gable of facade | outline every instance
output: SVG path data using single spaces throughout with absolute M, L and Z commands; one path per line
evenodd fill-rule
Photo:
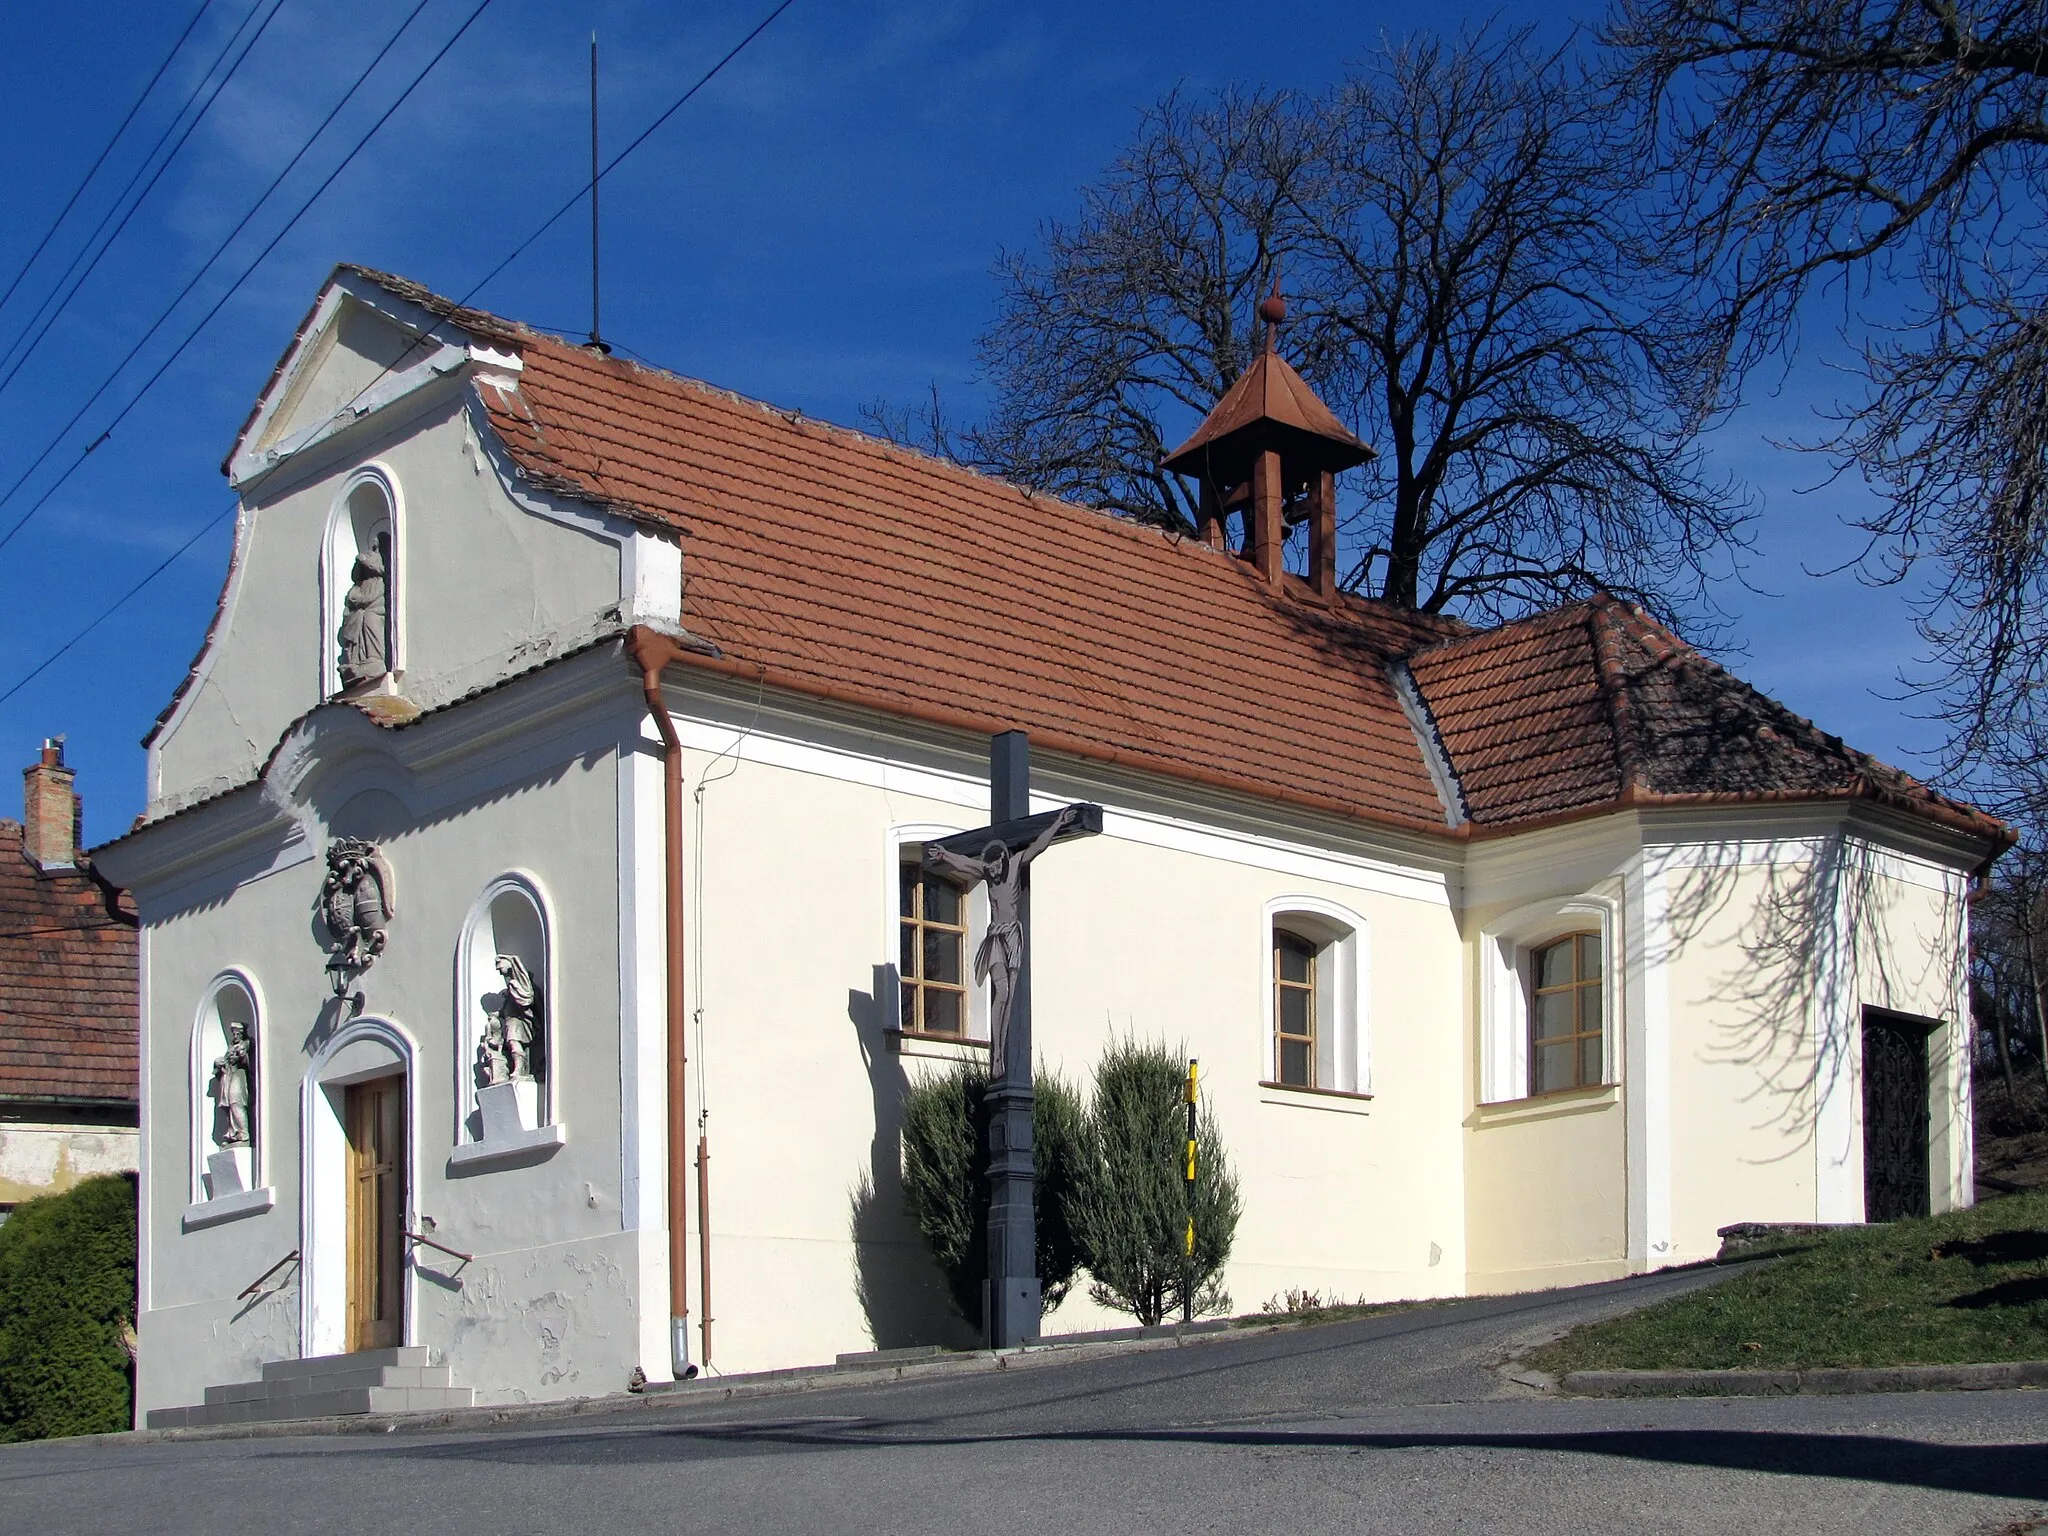
M 1037 750 L 1034 810 L 1079 798 L 1105 807 L 1104 835 L 1054 852 L 1034 876 L 1037 1039 L 1049 1067 L 1081 1079 L 1112 1034 L 1179 1041 L 1198 1056 L 1248 1196 L 1227 1283 L 1245 1306 L 1294 1286 L 1380 1299 L 1567 1283 L 1704 1257 L 1732 1219 L 1859 1219 L 1866 1211 L 1861 1060 L 1870 1012 L 1921 1028 L 1923 1198 L 1968 1199 L 1967 1077 L 1961 1051 L 1964 886 L 2005 837 L 2000 825 L 1845 747 L 1703 660 L 1638 611 L 1602 598 L 1486 632 L 1341 596 L 1210 540 L 1174 539 L 450 304 L 402 280 L 345 267 L 316 306 L 228 462 L 246 505 L 232 573 L 209 643 L 154 738 L 150 811 L 106 857 L 136 890 L 149 954 L 144 1405 L 177 1404 L 272 1359 L 350 1348 L 357 1304 L 347 1157 L 366 1083 L 401 1085 L 395 1328 L 488 1396 L 616 1390 L 631 1367 L 666 1374 L 685 1304 L 725 1369 L 799 1363 L 852 1347 L 961 1337 L 900 1205 L 900 1099 L 915 1075 L 986 1050 L 988 995 L 966 972 L 989 919 L 974 892 L 926 893 L 914 872 L 922 845 L 988 819 L 987 736 L 1020 726 Z M 371 963 L 329 985 L 333 871 L 374 855 L 387 916 Z M 254 1042 L 250 1142 L 222 1165 L 205 1071 L 241 1022 Z M 348 631 L 375 666 L 343 675 L 337 571 L 386 625 Z M 231 1292 L 295 1251 L 272 1290 L 240 1309 Z M 510 1028 L 540 1063 L 496 1085 Z M 383 583 L 354 575 L 389 520 Z M 1059 1327 L 1109 1321 L 1070 1299 Z M 506 1014 L 514 974 L 534 1001 Z

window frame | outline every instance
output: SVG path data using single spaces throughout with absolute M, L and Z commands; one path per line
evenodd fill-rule
M 968 946 L 971 924 L 970 893 L 948 878 L 923 869 L 921 861 L 905 857 L 898 864 L 898 1020 L 900 1032 L 933 1039 L 965 1041 L 969 1039 L 971 978 Z M 949 934 L 957 946 L 956 982 L 939 981 L 922 975 L 927 933 Z M 957 904 L 958 924 L 937 923 L 926 912 L 925 890 L 933 883 L 953 892 Z M 949 1030 L 929 1028 L 927 1008 L 930 993 L 946 993 L 954 997 L 957 1028 Z M 917 966 L 917 975 L 904 974 L 900 957 L 907 954 Z
M 1368 1097 L 1372 1093 L 1370 1009 L 1369 922 L 1361 913 L 1318 895 L 1290 894 L 1270 900 L 1263 906 L 1260 961 L 1263 998 L 1262 1086 L 1283 1092 Z M 1281 1073 L 1278 938 L 1284 932 L 1315 949 L 1310 1085 L 1283 1082 Z
M 1621 1057 L 1622 1009 L 1626 983 L 1626 960 L 1621 943 L 1621 891 L 1598 888 L 1520 907 L 1489 924 L 1480 937 L 1481 992 L 1478 1103 L 1484 1106 L 1547 1100 L 1557 1095 L 1612 1090 L 1619 1085 L 1624 1067 Z M 1597 932 L 1602 964 L 1601 1081 L 1537 1093 L 1533 1092 L 1534 963 L 1537 953 L 1564 937 Z
M 964 933 L 962 942 L 963 1026 L 961 1034 L 925 1033 L 907 1026 L 902 1014 L 903 979 L 899 962 L 902 926 L 901 866 L 920 863 L 925 843 L 956 835 L 969 828 L 943 823 L 922 822 L 892 825 L 886 835 L 882 912 L 884 924 L 879 936 L 885 961 L 877 969 L 875 1006 L 884 1035 L 908 1042 L 929 1042 L 944 1056 L 953 1049 L 989 1046 L 989 986 L 972 980 L 972 956 L 987 928 L 987 900 L 985 886 L 977 885 L 963 896 Z
M 1606 1000 L 1608 985 L 1605 936 L 1598 928 L 1571 930 L 1527 949 L 1529 1007 L 1527 1011 L 1529 1078 L 1527 1097 L 1533 1098 L 1607 1085 Z M 1572 1082 L 1538 1086 L 1541 1051 L 1567 1043 L 1571 1048 Z M 1566 1034 L 1541 1035 L 1543 997 L 1569 994 L 1572 1001 L 1572 1030 Z M 1547 986 L 1542 983 L 1543 957 L 1568 946 L 1570 951 L 1571 975 L 1568 981 Z M 1600 1048 L 1599 1073 L 1590 1081 L 1584 1076 L 1584 1041 L 1595 1040 Z M 1581 958 L 1589 938 L 1598 955 L 1599 971 L 1590 977 L 1581 972 Z M 1597 1014 L 1588 1029 L 1585 1013 L 1585 992 L 1597 988 Z

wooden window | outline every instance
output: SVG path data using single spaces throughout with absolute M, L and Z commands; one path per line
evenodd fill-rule
M 1275 1066 L 1278 1082 L 1287 1086 L 1316 1088 L 1318 993 L 1318 953 L 1314 944 L 1282 929 L 1274 930 L 1274 970 Z
M 905 862 L 901 868 L 900 933 L 901 1029 L 906 1032 L 965 1037 L 967 1016 L 965 973 L 967 902 L 965 893 L 942 877 L 926 874 L 920 864 Z
M 1601 936 L 1596 932 L 1567 935 L 1536 950 L 1532 956 L 1532 1005 L 1530 1015 L 1530 1091 L 1532 1095 L 1601 1084 L 1603 1078 L 1603 964 Z

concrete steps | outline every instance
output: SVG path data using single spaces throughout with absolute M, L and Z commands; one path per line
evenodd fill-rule
M 201 1404 L 152 1410 L 146 1414 L 146 1428 L 163 1429 L 268 1422 L 355 1414 L 441 1410 L 473 1406 L 473 1389 L 452 1386 L 448 1367 L 428 1365 L 428 1349 L 415 1346 L 265 1363 L 259 1380 L 207 1387 Z

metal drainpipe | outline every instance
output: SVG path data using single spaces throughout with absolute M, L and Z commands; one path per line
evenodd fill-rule
M 695 1377 L 698 1368 L 689 1361 L 687 1286 L 686 1182 L 689 1174 L 686 1108 L 685 921 L 681 840 L 683 819 L 682 746 L 666 706 L 661 683 L 663 670 L 680 650 L 674 641 L 658 632 L 636 626 L 627 635 L 626 650 L 640 670 L 646 704 L 664 743 L 664 833 L 666 908 L 667 1134 L 667 1203 L 672 1372 L 677 1381 Z

